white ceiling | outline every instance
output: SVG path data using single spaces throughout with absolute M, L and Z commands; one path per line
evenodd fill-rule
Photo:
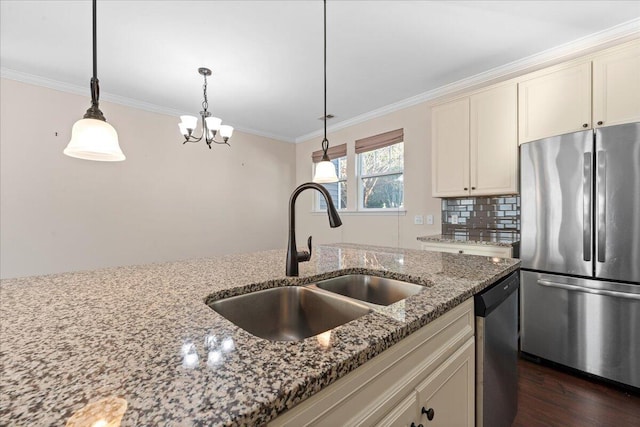
M 236 128 L 292 141 L 322 129 L 323 98 L 323 10 L 322 1 L 135 1 L 98 0 L 98 71 L 103 99 L 137 102 L 157 110 L 196 113 L 200 111 L 202 78 L 196 71 L 201 65 L 211 68 L 215 74 L 209 81 L 209 99 L 212 112 Z M 640 1 L 328 1 L 328 111 L 337 117 L 328 123 L 338 123 L 451 83 L 624 23 L 640 17 Z M 88 88 L 91 71 L 91 1 L 22 1 L 0 0 L 0 60 L 5 76 L 8 70 L 47 78 L 71 87 Z

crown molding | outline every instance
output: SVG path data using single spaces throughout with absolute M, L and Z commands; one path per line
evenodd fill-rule
M 541 66 L 562 60 L 567 60 L 616 43 L 620 43 L 640 36 L 640 17 L 613 27 L 578 39 L 487 71 L 399 101 L 328 126 L 328 132 L 333 132 L 383 116 L 409 107 L 469 89 L 495 80 L 510 78 L 517 74 L 523 74 Z M 51 79 L 3 67 L 0 67 L 0 77 L 74 94 L 85 96 L 90 96 L 90 88 Z M 105 92 L 101 92 L 101 100 L 142 110 L 176 117 L 180 115 L 190 113 Z M 323 135 L 323 128 L 294 138 L 239 126 L 234 128 L 241 132 L 276 140 L 293 143 L 300 143 Z
M 588 54 L 592 51 L 640 37 L 640 17 L 621 24 L 552 48 L 541 52 L 452 83 L 399 101 L 337 123 L 327 128 L 327 132 L 333 132 L 419 104 L 476 87 L 498 79 L 514 78 L 516 74 L 524 74 L 544 65 Z M 297 144 L 323 135 L 323 128 L 295 138 Z
M 89 85 L 85 86 L 81 86 L 27 73 L 4 67 L 0 67 L 0 77 L 21 82 L 73 94 L 90 97 L 90 90 Z M 190 113 L 146 102 L 101 91 L 100 96 L 100 100 L 109 102 L 145 111 L 176 117 Z M 272 139 L 291 143 L 295 143 L 295 138 L 287 137 L 240 126 L 234 126 L 235 130 L 245 133 Z

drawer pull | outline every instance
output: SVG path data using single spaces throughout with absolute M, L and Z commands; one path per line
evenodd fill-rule
M 588 126 L 588 124 L 586 123 L 582 125 L 583 128 L 587 128 Z
M 426 409 L 425 407 L 422 407 L 421 412 L 422 414 L 426 414 L 429 421 L 433 420 L 434 416 L 435 416 L 435 412 L 433 409 L 433 408 Z
M 412 422 L 410 427 L 425 427 L 421 424 L 419 424 L 416 426 L 417 425 L 413 422 Z
M 459 254 L 463 254 L 465 252 L 463 250 L 459 250 L 458 252 Z

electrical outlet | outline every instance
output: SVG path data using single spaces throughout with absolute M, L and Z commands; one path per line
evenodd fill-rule
M 458 224 L 458 215 L 451 215 L 450 219 L 450 223 L 453 224 Z
M 415 215 L 414 218 L 414 224 L 417 225 L 422 225 L 423 223 L 423 216 L 421 215 Z
M 430 214 L 428 215 L 427 216 L 427 224 L 429 225 L 433 225 L 434 223 L 434 216 Z

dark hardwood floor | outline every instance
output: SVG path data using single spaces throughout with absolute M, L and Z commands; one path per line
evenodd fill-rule
M 540 365 L 521 358 L 519 362 L 518 413 L 512 427 L 605 427 L 609 426 L 614 427 L 640 426 L 640 395 L 632 393 L 599 381 L 565 372 L 544 365 Z

